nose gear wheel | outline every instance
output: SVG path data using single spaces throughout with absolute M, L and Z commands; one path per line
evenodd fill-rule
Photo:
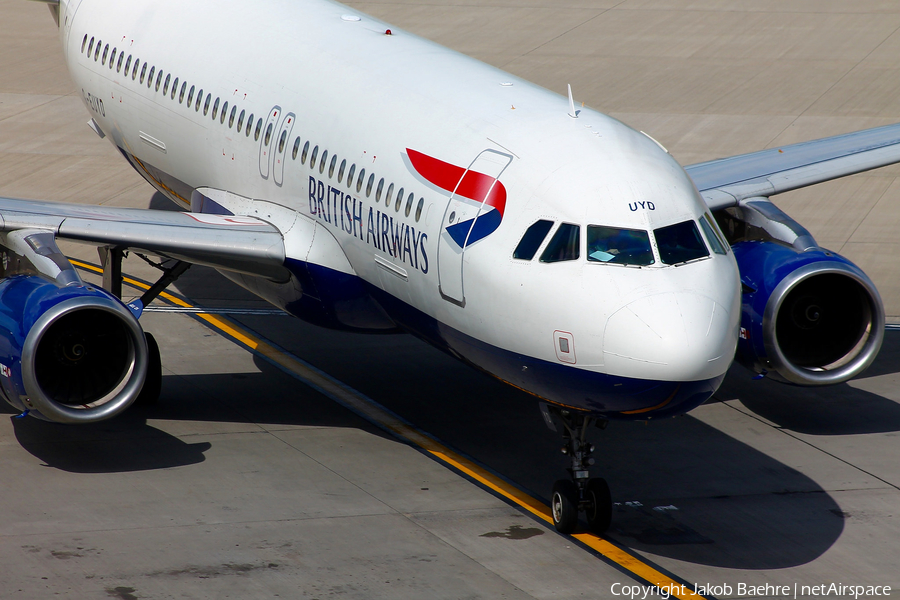
M 595 462 L 592 456 L 595 446 L 586 440 L 587 429 L 595 424 L 602 429 L 606 427 L 607 421 L 598 421 L 594 418 L 555 407 L 543 405 L 542 409 L 549 425 L 553 425 L 549 415 L 562 423 L 565 430 L 563 434 L 564 444 L 562 452 L 571 458 L 571 464 L 567 469 L 571 479 L 559 479 L 554 484 L 551 497 L 551 514 L 555 528 L 561 533 L 569 534 L 575 531 L 578 521 L 579 512 L 583 511 L 590 531 L 600 535 L 610 527 L 612 515 L 612 504 L 610 490 L 606 481 L 601 478 L 591 478 L 589 469 Z

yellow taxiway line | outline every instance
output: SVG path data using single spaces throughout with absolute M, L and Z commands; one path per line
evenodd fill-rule
M 366 396 L 296 357 L 276 347 L 235 323 L 210 313 L 197 312 L 191 314 L 202 320 L 208 325 L 264 357 L 313 388 L 405 441 L 425 451 L 437 460 L 463 473 L 551 526 L 552 520 L 549 507 L 518 488 L 423 433 Z M 675 591 L 671 596 L 682 599 L 704 598 L 682 582 L 676 581 L 634 555 L 600 536 L 588 532 L 572 534 L 573 538 L 646 583 L 663 589 Z M 159 297 L 182 308 L 197 308 L 184 300 L 166 292 L 162 292 Z M 74 266 L 101 275 L 103 269 L 92 264 L 70 259 Z M 149 289 L 149 284 L 124 275 L 123 281 L 133 287 L 144 290 Z

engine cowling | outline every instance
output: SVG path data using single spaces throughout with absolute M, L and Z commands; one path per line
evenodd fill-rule
M 18 409 L 45 420 L 63 423 L 90 423 L 110 418 L 124 411 L 140 393 L 147 372 L 148 352 L 143 332 L 135 317 L 118 299 L 101 289 L 86 285 L 59 286 L 43 277 L 32 275 L 20 275 L 0 281 L 0 389 L 7 402 Z
M 735 244 L 733 250 L 739 266 L 743 288 L 741 332 L 736 359 L 747 367 L 785 382 L 808 386 L 840 383 L 858 375 L 872 363 L 882 343 L 884 332 L 884 309 L 879 293 L 872 282 L 861 269 L 842 256 L 820 248 L 803 251 L 773 241 L 748 241 Z

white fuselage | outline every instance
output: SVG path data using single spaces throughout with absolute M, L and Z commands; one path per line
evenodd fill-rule
M 351 279 L 373 299 L 389 320 L 496 376 L 552 402 L 613 416 L 643 418 L 686 411 L 711 396 L 732 361 L 738 333 L 740 291 L 737 267 L 730 250 L 719 255 L 699 222 L 708 210 L 681 166 L 651 138 L 586 107 L 573 118 L 566 98 L 328 0 L 263 2 L 144 0 L 63 0 L 60 26 L 69 70 L 95 123 L 151 183 L 187 209 L 200 210 L 222 210 L 269 220 L 283 232 L 289 260 L 299 281 L 281 285 L 237 279 L 296 314 L 310 272 L 323 303 L 329 281 Z M 590 225 L 647 233 L 649 264 L 622 266 L 589 248 Z M 707 255 L 668 265 L 653 230 L 693 221 Z M 439 184 L 436 179 L 460 180 L 453 168 L 488 176 L 490 193 L 505 192 L 505 206 L 462 197 L 462 186 Z M 562 224 L 578 229 L 574 260 L 542 261 Z M 552 224 L 530 260 L 513 257 L 525 231 L 542 219 Z M 448 227 L 475 218 L 468 242 L 455 242 Z M 438 175 L 423 172 L 417 153 L 433 159 Z M 491 218 L 495 224 L 478 240 L 474 231 Z

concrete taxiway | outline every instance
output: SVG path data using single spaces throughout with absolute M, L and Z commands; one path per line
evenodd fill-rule
M 611 585 L 637 583 L 633 572 L 550 527 L 414 445 L 406 443 L 300 381 L 296 373 L 248 350 L 246 339 L 261 341 L 309 363 L 542 502 L 564 467 L 556 436 L 545 428 L 532 398 L 487 378 L 406 336 L 369 337 L 329 332 L 273 314 L 230 314 L 222 321 L 246 337 L 245 343 L 191 314 L 152 311 L 141 320 L 161 343 L 165 378 L 161 402 L 100 425 L 72 428 L 28 420 L 0 419 L 0 560 L 0 598 L 581 598 L 612 597 Z M 879 0 L 847 2 L 693 0 L 562 2 L 512 0 L 476 6 L 435 2 L 354 3 L 359 9 L 561 92 L 570 82 L 576 98 L 654 136 L 684 164 L 900 121 L 900 6 Z M 844 584 L 900 587 L 896 556 L 900 550 L 900 332 L 889 331 L 879 360 L 861 379 L 829 389 L 800 389 L 752 379 L 736 366 L 715 400 L 682 418 L 647 424 L 614 424 L 597 435 L 601 469 L 619 503 L 608 538 L 651 568 L 682 582 L 720 585 L 711 596 L 740 596 L 739 586 Z M 65 70 L 51 17 L 40 3 L 0 0 L 0 195 L 140 207 L 167 207 L 108 144 L 85 127 L 88 116 Z M 892 167 L 777 197 L 779 206 L 810 229 L 820 243 L 857 261 L 877 283 L 892 321 L 900 321 L 900 167 Z M 173 290 L 195 305 L 259 309 L 267 307 L 209 270 L 192 269 Z M 152 280 L 153 270 L 132 256 L 125 263 L 127 273 Z M 70 246 L 70 255 L 96 263 L 92 248 Z

